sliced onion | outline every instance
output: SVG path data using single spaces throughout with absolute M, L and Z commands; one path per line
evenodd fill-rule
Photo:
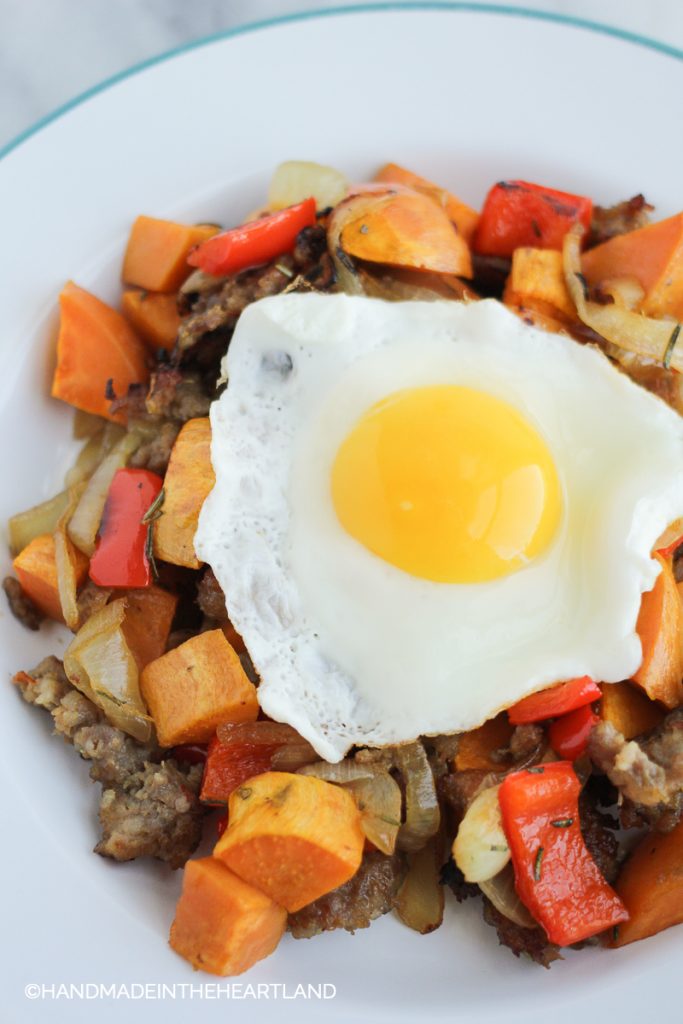
M 94 553 L 96 537 L 99 527 L 108 491 L 116 471 L 125 466 L 129 458 L 141 443 L 141 435 L 134 430 L 123 436 L 103 459 L 92 474 L 68 525 L 68 534 L 73 543 L 84 553 L 90 556 Z
M 427 934 L 440 926 L 443 920 L 444 900 L 444 889 L 440 883 L 441 849 L 440 836 L 432 837 L 419 851 L 410 854 L 408 871 L 395 899 L 395 908 L 399 917 L 407 926 L 421 934 Z
M 11 554 L 15 556 L 33 540 L 39 536 L 53 533 L 61 516 L 68 505 L 69 496 L 66 490 L 30 509 L 12 516 L 8 522 L 8 531 Z
M 77 584 L 76 567 L 74 547 L 67 534 L 67 524 L 77 504 L 85 485 L 81 484 L 70 489 L 66 508 L 60 517 L 53 535 L 55 550 L 55 564 L 57 576 L 57 584 L 62 613 L 66 626 L 73 631 L 77 629 L 79 621 L 79 612 L 77 600 Z
M 634 310 L 638 308 L 642 302 L 645 292 L 639 280 L 632 276 L 626 276 L 606 279 L 600 283 L 600 291 L 613 299 L 614 303 L 623 308 Z
M 270 210 L 278 210 L 299 203 L 311 196 L 315 197 L 318 210 L 333 207 L 343 199 L 347 192 L 348 184 L 343 174 L 331 167 L 312 162 L 292 160 L 281 163 L 276 169 L 271 180 L 268 192 L 268 206 Z
M 402 796 L 399 785 L 387 771 L 377 770 L 371 778 L 361 779 L 348 783 L 347 788 L 352 792 L 360 813 L 361 827 L 367 839 L 381 852 L 387 855 L 393 855 L 401 822 Z
M 272 770 L 294 772 L 318 759 L 318 754 L 307 741 L 300 738 L 298 742 L 287 743 L 274 751 L 271 760 Z
M 436 301 L 446 299 L 464 301 L 479 299 L 477 294 L 458 278 L 453 275 L 431 273 L 427 271 L 411 270 L 400 268 L 383 268 L 379 272 L 364 266 L 356 268 L 358 279 L 364 294 L 389 301 Z
M 622 349 L 650 358 L 666 367 L 671 367 L 679 371 L 683 371 L 683 339 L 681 335 L 681 324 L 674 321 L 650 318 L 615 303 L 604 305 L 588 300 L 586 294 L 585 280 L 581 272 L 581 256 L 580 249 L 583 227 L 576 223 L 565 236 L 563 251 L 565 281 L 581 321 L 603 338 Z
M 514 881 L 514 871 L 512 865 L 508 864 L 501 872 L 492 878 L 478 883 L 482 892 L 500 913 L 521 927 L 528 928 L 537 928 L 538 924 L 522 902 L 517 893 Z
M 110 723 L 142 742 L 148 742 L 152 735 L 153 724 L 140 693 L 137 663 L 126 642 L 122 627 L 126 606 L 125 599 L 117 599 L 93 615 L 77 633 L 64 655 L 64 669 L 70 682 L 101 709 Z
M 97 705 L 112 724 L 145 743 L 152 738 L 153 722 L 148 714 L 140 691 L 136 661 L 127 643 L 122 629 L 126 608 L 125 598 L 120 598 L 96 612 L 78 632 L 65 652 L 65 671 L 71 683 Z
M 393 747 L 394 763 L 401 773 L 405 788 L 405 819 L 399 831 L 397 843 L 399 848 L 408 851 L 417 851 L 438 831 L 440 823 L 440 812 L 433 773 L 424 748 L 420 742 Z
M 180 293 L 184 295 L 189 294 L 203 294 L 217 290 L 226 279 L 226 276 L 214 276 L 197 269 L 185 280 L 180 289 Z
M 399 190 L 398 186 L 389 188 L 385 185 L 369 187 L 357 187 L 350 195 L 335 206 L 329 219 L 327 232 L 328 246 L 334 266 L 339 290 L 351 295 L 364 294 L 364 288 L 355 262 L 343 249 L 341 242 L 341 234 L 346 225 L 360 218 L 368 211 L 392 196 Z
M 510 859 L 510 851 L 504 830 L 498 797 L 500 786 L 493 786 L 479 793 L 469 805 L 459 827 L 452 849 L 453 857 L 457 866 L 461 871 L 466 881 L 479 883 L 495 876 L 506 866 Z
M 226 744 L 237 742 L 255 745 L 265 745 L 272 746 L 286 744 L 292 744 L 299 745 L 305 742 L 297 731 L 287 724 L 260 720 L 262 721 L 239 723 L 222 723 L 217 728 L 217 736 L 221 743 Z
M 299 773 L 315 777 L 325 781 L 343 785 L 349 783 L 372 778 L 375 771 L 369 766 L 362 765 L 348 759 L 337 763 L 330 763 L 323 761 L 319 761 L 301 768 Z
M 86 412 L 79 409 L 75 409 L 72 427 L 72 435 L 74 439 L 78 440 L 91 438 L 102 431 L 109 422 L 98 415 Z

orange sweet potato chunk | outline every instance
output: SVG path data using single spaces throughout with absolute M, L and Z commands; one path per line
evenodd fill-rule
M 600 715 L 603 721 L 609 722 L 628 740 L 647 732 L 659 725 L 664 717 L 664 712 L 660 706 L 651 700 L 637 687 L 628 682 L 602 685 L 602 696 L 600 704 Z
M 164 654 L 179 598 L 154 584 L 146 588 L 134 589 L 126 591 L 126 610 L 122 628 L 127 643 L 136 660 L 139 670 Z
M 146 665 L 140 676 L 141 691 L 155 724 L 160 745 L 166 747 L 187 743 L 206 743 L 212 738 L 218 725 L 225 722 L 234 723 L 257 720 L 259 708 L 255 687 L 247 677 L 238 656 L 225 638 L 221 629 L 215 629 L 198 635 Z
M 453 194 L 428 180 L 394 163 L 388 163 L 381 168 L 375 176 L 374 180 L 378 182 L 402 184 L 428 196 L 444 209 L 452 223 L 456 225 L 459 232 L 468 244 L 470 243 L 479 219 L 479 214 Z
M 457 232 L 445 211 L 424 194 L 402 192 L 379 198 L 375 205 L 343 228 L 341 234 L 341 247 L 352 257 L 370 262 L 466 277 L 472 277 L 471 253 L 465 239 Z
M 22 588 L 44 615 L 56 621 L 64 622 L 58 588 L 54 540 L 52 535 L 42 535 L 35 538 L 20 552 L 13 562 L 14 569 Z M 76 587 L 82 586 L 88 573 L 89 559 L 67 540 L 76 577 Z
M 175 294 L 148 292 L 142 289 L 131 289 L 124 292 L 121 303 L 123 314 L 141 338 L 154 350 L 161 348 L 170 351 L 174 347 L 180 323 L 180 318 L 177 307 Z
M 182 892 L 171 929 L 169 941 L 172 948 L 197 969 L 223 976 L 240 975 L 275 950 L 286 928 L 287 912 L 262 893 L 240 879 L 215 858 L 208 857 L 189 861 L 185 868 Z
M 674 708 L 683 702 L 683 647 L 681 641 L 683 633 L 683 609 L 670 561 L 654 554 L 661 566 L 661 571 L 652 590 L 643 594 L 636 629 L 641 640 L 643 657 L 641 665 L 632 681 L 642 688 L 650 699 L 659 701 L 668 708 Z
M 238 875 L 292 913 L 342 884 L 354 875 L 361 863 L 364 841 L 359 812 L 352 795 L 342 788 L 310 776 L 279 772 L 267 772 L 250 779 L 229 796 L 228 827 L 214 849 L 214 855 Z
M 194 550 L 194 538 L 202 505 L 215 483 L 215 477 L 210 456 L 211 430 L 209 418 L 203 417 L 187 421 L 178 435 L 173 448 L 164 482 L 165 496 L 161 516 L 154 525 L 154 555 L 164 561 L 189 568 L 199 568 L 200 564 Z
M 683 822 L 680 822 L 670 833 L 650 833 L 643 838 L 625 863 L 615 886 L 629 913 L 630 919 L 619 926 L 613 945 L 620 946 L 648 937 L 677 924 L 683 923 Z
M 508 745 L 514 727 L 510 724 L 508 714 L 504 712 L 487 721 L 478 728 L 460 736 L 456 755 L 454 761 L 455 771 L 473 770 L 494 771 L 501 771 L 501 765 L 499 761 L 494 761 L 491 756 L 493 752 Z
M 520 247 L 513 252 L 511 269 L 506 285 L 503 300 L 506 305 L 537 305 L 541 310 L 546 309 L 558 319 L 576 320 L 576 310 L 565 284 L 562 253 L 555 250 Z
M 679 319 L 683 318 L 683 212 L 674 216 L 615 237 L 584 253 L 582 261 L 582 271 L 590 285 L 597 286 L 608 279 L 624 277 L 636 277 L 646 293 L 641 306 L 644 315 L 656 317 L 669 315 Z
M 149 377 L 145 348 L 125 318 L 118 312 L 73 282 L 68 282 L 60 294 L 60 326 L 57 344 L 57 362 L 52 385 L 52 395 L 84 411 L 118 422 L 125 423 L 125 414 L 110 412 L 111 397 L 107 397 L 112 388 L 117 398 L 125 395 L 130 384 L 147 382 Z
M 125 283 L 154 292 L 176 292 L 191 270 L 186 261 L 191 249 L 216 233 L 218 228 L 212 225 L 186 225 L 171 221 L 144 216 L 137 217 L 133 224 L 125 253 L 122 276 Z

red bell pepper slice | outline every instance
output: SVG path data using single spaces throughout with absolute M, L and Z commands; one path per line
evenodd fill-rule
M 211 275 L 227 275 L 265 263 L 292 249 L 301 230 L 316 223 L 316 202 L 313 196 L 301 202 L 282 210 L 211 237 L 190 252 L 187 262 Z
M 656 553 L 663 558 L 670 558 L 674 553 L 683 543 L 683 536 L 680 536 L 670 544 L 663 548 L 657 549 Z
M 561 758 L 572 761 L 576 760 L 585 750 L 591 730 L 599 720 L 598 716 L 594 713 L 590 704 L 586 704 L 554 720 L 551 724 L 548 732 L 550 743 L 553 749 Z
M 147 470 L 125 468 L 116 471 L 108 492 L 99 529 L 97 546 L 90 562 L 89 574 L 92 581 L 101 587 L 128 587 L 141 588 L 149 586 L 151 582 L 150 566 L 146 549 L 149 526 L 143 522 L 143 518 L 161 491 L 163 484 L 161 477 Z
M 566 947 L 628 920 L 629 916 L 625 906 L 603 877 L 585 845 L 580 828 L 578 801 L 581 786 L 571 763 L 560 761 L 513 773 L 505 778 L 499 792 L 503 825 L 510 847 L 517 893 L 532 915 L 544 928 L 550 941 Z
M 508 709 L 509 721 L 515 725 L 533 723 L 560 716 L 599 699 L 601 695 L 600 687 L 589 677 L 584 676 L 561 683 L 524 698 Z
M 239 786 L 254 776 L 270 770 L 273 754 L 280 748 L 281 744 L 258 744 L 235 740 L 229 743 L 223 743 L 217 736 L 210 741 L 203 777 L 200 798 L 202 802 L 214 805 L 226 805 L 230 794 Z
M 501 181 L 492 187 L 486 198 L 473 240 L 473 250 L 483 255 L 510 257 L 516 248 L 524 246 L 547 249 L 561 249 L 564 237 L 574 223 L 580 222 L 588 231 L 592 216 L 592 199 L 559 191 L 523 181 Z

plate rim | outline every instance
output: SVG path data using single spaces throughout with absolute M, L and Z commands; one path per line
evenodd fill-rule
M 449 0 L 392 0 L 388 3 L 371 0 L 369 2 L 292 12 L 254 21 L 220 30 L 175 46 L 136 63 L 97 82 L 47 113 L 12 138 L 0 148 L 0 161 L 52 123 L 89 100 L 119 83 L 157 65 L 213 43 L 282 25 L 319 19 L 367 13 L 414 11 L 427 11 L 497 15 L 569 26 L 604 35 L 650 49 L 683 62 L 683 49 L 607 23 L 553 11 L 496 3 Z

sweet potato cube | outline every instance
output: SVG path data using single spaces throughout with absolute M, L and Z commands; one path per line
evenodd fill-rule
M 619 926 L 613 946 L 621 946 L 648 937 L 674 925 L 683 923 L 683 821 L 667 834 L 651 833 L 645 836 L 636 847 L 625 863 L 615 886 L 629 913 L 630 919 Z
M 479 214 L 456 196 L 426 179 L 394 163 L 388 163 L 381 168 L 375 176 L 374 180 L 380 182 L 401 184 L 429 196 L 442 207 L 465 240 L 470 243 L 479 219 Z
M 495 751 L 508 745 L 514 728 L 510 723 L 507 713 L 504 712 L 487 721 L 480 727 L 460 736 L 458 742 L 458 746 L 454 762 L 455 771 L 473 770 L 494 771 L 501 771 L 501 765 L 499 761 L 494 761 L 491 756 Z
M 403 192 L 379 198 L 375 206 L 348 223 L 341 231 L 341 247 L 352 257 L 370 262 L 466 277 L 472 277 L 471 255 L 467 243 L 457 231 L 444 210 L 422 193 Z
M 140 337 L 155 350 L 160 348 L 170 351 L 174 347 L 180 323 L 180 317 L 177 309 L 176 296 L 171 294 L 148 292 L 141 289 L 132 289 L 124 292 L 121 303 L 123 314 Z
M 602 698 L 600 704 L 600 713 L 602 720 L 610 723 L 628 740 L 651 730 L 661 723 L 664 713 L 660 706 L 652 701 L 637 687 L 627 682 L 602 685 Z
M 212 225 L 187 225 L 146 216 L 138 216 L 133 223 L 124 259 L 122 276 L 125 283 L 156 292 L 176 292 L 191 270 L 186 261 L 191 249 L 216 233 L 218 228 Z
M 15 572 L 24 591 L 44 615 L 56 621 L 64 622 L 58 588 L 55 555 L 55 543 L 52 535 L 42 535 L 33 539 L 19 554 L 13 562 Z M 67 540 L 72 562 L 75 568 L 76 582 L 77 587 L 82 585 L 87 575 L 89 563 L 89 559 Z
M 202 505 L 214 485 L 215 479 L 210 456 L 211 431 L 209 419 L 205 417 L 188 420 L 182 428 L 174 444 L 164 482 L 165 496 L 161 516 L 154 525 L 154 554 L 163 561 L 189 568 L 199 568 L 200 564 L 194 550 L 194 538 Z
M 122 628 L 127 643 L 136 660 L 139 670 L 164 654 L 178 602 L 178 597 L 157 586 L 152 585 L 146 588 L 133 589 L 126 591 L 126 610 Z
M 281 772 L 267 772 L 250 779 L 229 796 L 228 827 L 215 847 L 214 855 L 238 875 L 292 913 L 342 884 L 354 875 L 361 862 L 364 844 L 359 811 L 351 794 L 342 788 L 314 777 Z
M 652 590 L 643 594 L 636 629 L 641 640 L 643 655 L 642 664 L 632 679 L 653 700 L 658 700 L 668 708 L 674 708 L 683 702 L 683 649 L 681 639 L 683 632 L 683 609 L 670 561 L 654 554 L 661 566 L 661 571 Z
M 617 236 L 583 253 L 582 271 L 590 285 L 598 286 L 609 278 L 635 277 L 646 292 L 641 307 L 644 315 L 656 317 L 671 316 L 677 319 L 683 318 L 683 212 L 666 219 Z
M 511 270 L 505 287 L 504 302 L 508 305 L 539 305 L 540 310 L 548 309 L 552 315 L 566 318 L 572 320 L 576 320 L 576 311 L 566 286 L 564 278 L 562 253 L 556 250 L 522 247 L 516 249 L 513 254 Z
M 275 950 L 286 928 L 287 912 L 262 893 L 239 878 L 213 857 L 208 857 L 189 861 L 185 868 L 182 893 L 178 903 L 169 938 L 170 946 L 197 969 L 222 976 L 239 975 Z
M 246 676 L 239 658 L 219 628 L 197 635 L 146 666 L 141 673 L 140 681 L 142 693 L 155 724 L 160 745 L 166 747 L 187 743 L 206 743 L 212 738 L 218 725 L 225 722 L 234 723 L 256 720 L 259 709 L 255 687 Z

